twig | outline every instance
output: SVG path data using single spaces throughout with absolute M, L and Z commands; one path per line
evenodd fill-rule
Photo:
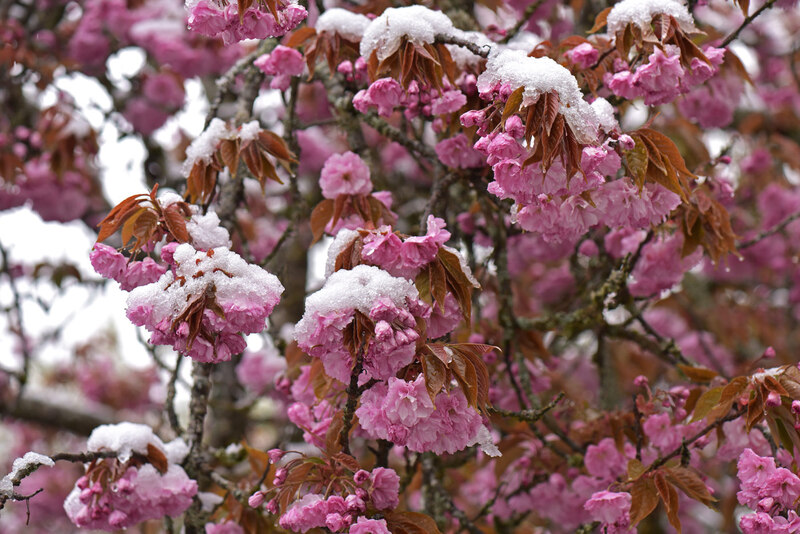
M 800 210 L 788 216 L 775 226 L 758 234 L 754 237 L 748 240 L 739 243 L 736 248 L 740 250 L 751 247 L 764 239 L 781 231 L 794 221 L 800 218 Z
M 28 376 L 32 355 L 30 351 L 28 339 L 25 333 L 23 318 L 20 292 L 17 286 L 15 277 L 11 270 L 8 252 L 4 246 L 0 243 L 0 255 L 2 258 L 2 268 L 0 272 L 5 273 L 8 278 L 10 287 L 13 297 L 13 307 L 16 318 L 16 328 L 11 328 L 19 339 L 20 348 L 23 358 L 23 364 L 21 372 L 13 374 L 19 381 L 20 385 L 18 397 L 22 395 Z
M 29 397 L 17 398 L 15 402 L 5 403 L 0 396 L 0 414 L 14 418 L 72 432 L 79 435 L 87 436 L 98 426 L 115 422 L 111 413 L 96 413 L 84 411 L 61 404 L 56 404 L 44 400 Z
M 410 139 L 399 130 L 382 119 L 378 115 L 373 112 L 362 116 L 363 121 L 376 130 L 382 135 L 387 138 L 398 143 L 407 149 L 416 153 L 426 158 L 436 161 L 437 156 L 434 150 L 430 147 L 426 145 Z
M 504 44 L 511 40 L 521 29 L 525 25 L 536 10 L 544 4 L 545 0 L 538 0 L 528 6 L 527 6 L 521 18 L 517 22 L 513 28 L 509 30 L 504 38 L 500 42 Z
M 362 345 L 357 352 L 356 357 L 356 361 L 350 376 L 350 382 L 347 389 L 347 400 L 343 414 L 343 422 L 339 437 L 339 441 L 345 454 L 350 454 L 349 439 L 349 434 L 352 427 L 354 414 L 358 400 L 362 391 L 358 384 L 358 379 L 363 369 L 364 346 Z
M 435 34 L 435 42 L 440 43 L 457 45 L 466 48 L 474 54 L 484 58 L 488 57 L 491 51 L 491 45 L 485 45 L 482 46 L 470 41 L 454 36 L 442 34 Z
M 721 48 L 727 47 L 732 41 L 738 37 L 739 33 L 764 11 L 772 7 L 776 0 L 767 0 L 763 5 L 744 20 L 741 25 L 722 42 L 719 46 Z
M 565 396 L 565 392 L 560 392 L 551 402 L 539 409 L 533 410 L 511 411 L 490 407 L 488 411 L 507 417 L 511 417 L 523 421 L 533 423 L 537 422 L 545 416 L 550 411 L 556 407 L 557 405 Z
M 167 415 L 170 426 L 176 435 L 181 435 L 183 432 L 178 419 L 174 404 L 176 395 L 176 384 L 179 374 L 180 367 L 184 357 L 178 353 L 176 360 L 175 365 L 171 373 L 169 381 L 167 385 L 167 396 L 165 400 Z
M 109 458 L 113 458 L 117 456 L 116 451 L 86 451 L 88 452 L 74 453 L 58 453 L 49 457 L 54 461 L 66 461 L 76 463 L 88 463 L 100 459 Z
M 254 60 L 265 53 L 269 52 L 273 47 L 277 45 L 277 40 L 270 39 L 265 41 L 255 50 L 246 56 L 237 61 L 223 76 L 216 81 L 217 93 L 211 103 L 205 121 L 204 129 L 208 127 L 212 119 L 216 116 L 223 99 L 225 95 L 229 94 L 236 77 L 246 69 L 251 66 Z
M 433 214 L 437 206 L 447 192 L 450 185 L 451 185 L 460 179 L 459 175 L 455 173 L 449 173 L 443 177 L 435 179 L 432 192 L 427 203 L 420 222 L 420 226 L 424 229 L 429 215 Z
M 747 407 L 740 409 L 729 415 L 719 419 L 709 424 L 689 438 L 685 438 L 682 444 L 667 454 L 657 459 L 647 467 L 646 473 L 655 470 L 662 466 L 672 458 L 680 455 L 686 447 L 699 439 L 715 428 L 725 423 L 736 419 L 747 412 Z

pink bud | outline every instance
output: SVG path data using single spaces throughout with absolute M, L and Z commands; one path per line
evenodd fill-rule
M 256 491 L 253 495 L 249 497 L 248 502 L 249 506 L 253 508 L 257 508 L 263 503 L 265 499 L 265 494 L 261 491 Z
M 273 485 L 278 486 L 282 485 L 285 481 L 289 472 L 285 468 L 281 468 L 276 471 L 276 474 L 273 481 Z
M 772 346 L 768 346 L 764 352 L 762 357 L 765 359 L 771 359 L 775 358 L 776 354 L 774 349 Z
M 647 377 L 643 375 L 638 375 L 634 380 L 634 384 L 635 386 L 645 388 L 649 386 L 649 381 Z
M 779 394 L 775 392 L 770 392 L 765 402 L 765 405 L 771 407 L 776 407 L 781 405 L 781 399 Z
M 275 449 L 270 449 L 267 453 L 269 457 L 271 463 L 276 464 L 285 454 L 285 452 L 277 448 L 273 448 Z
M 620 144 L 624 150 L 632 150 L 635 146 L 635 142 L 631 136 L 624 134 L 619 136 L 618 140 Z

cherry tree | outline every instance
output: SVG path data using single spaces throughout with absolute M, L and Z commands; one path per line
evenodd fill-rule
M 273 532 L 362 534 L 715 532 L 800 533 L 800 127 L 800 10 L 794 0 L 623 0 L 617 3 L 544 0 L 414 3 L 257 0 L 8 0 L 0 2 L 0 102 L 0 232 L 0 294 L 6 350 L 0 361 L 0 407 L 5 475 L 0 481 L 0 530 L 14 532 L 114 531 L 225 534 Z M 87 237 L 93 244 L 69 248 L 66 258 L 31 261 L 14 244 L 27 234 L 20 217 Z M 75 320 L 56 311 L 87 306 L 95 326 L 118 314 L 125 323 L 75 338 Z M 111 161 L 130 150 L 142 156 L 128 172 L 114 172 Z

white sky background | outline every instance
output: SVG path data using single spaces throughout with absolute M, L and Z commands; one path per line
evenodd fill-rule
M 152 364 L 149 355 L 137 338 L 136 329 L 125 316 L 126 293 L 113 280 L 101 288 L 87 288 L 71 281 L 72 287 L 60 295 L 53 284 L 43 280 L 36 284 L 35 293 L 53 305 L 48 311 L 30 300 L 23 303 L 24 332 L 34 340 L 66 323 L 59 342 L 47 343 L 43 350 L 37 350 L 35 360 L 47 365 L 69 361 L 72 356 L 72 348 L 102 331 L 113 330 L 118 339 L 119 355 L 127 366 L 143 367 Z M 144 148 L 137 136 L 122 137 L 117 126 L 124 123 L 120 117 L 105 120 L 105 113 L 111 110 L 112 103 L 106 91 L 94 79 L 78 74 L 58 78 L 54 85 L 60 90 L 71 95 L 82 114 L 98 132 L 100 148 L 97 164 L 106 197 L 112 206 L 129 196 L 147 191 L 143 172 Z M 58 263 L 63 261 L 75 265 L 85 279 L 100 279 L 90 265 L 89 255 L 97 235 L 79 221 L 67 223 L 45 222 L 28 207 L 22 208 L 0 212 L 0 241 L 9 253 L 12 263 L 21 263 L 30 267 L 43 262 Z M 198 80 L 186 80 L 187 99 L 183 110 L 157 132 L 156 139 L 169 147 L 180 127 L 193 136 L 202 131 L 207 105 L 202 86 Z M 108 61 L 109 78 L 123 90 L 130 86 L 128 78 L 136 74 L 143 65 L 144 57 L 139 49 L 129 48 L 119 52 Z M 15 352 L 19 340 L 8 330 L 7 315 L 2 315 L 0 322 L 0 366 L 13 369 L 19 368 L 20 358 Z M 11 291 L 6 278 L 0 284 L 0 305 L 11 303 Z M 54 88 L 50 88 L 39 96 L 42 107 L 53 104 L 58 95 Z M 26 277 L 16 281 L 22 293 L 28 293 L 32 286 Z M 32 367 L 33 390 L 36 389 L 37 366 Z M 141 336 L 147 339 L 148 335 L 143 328 Z M 188 375 L 190 366 L 182 366 Z
M 137 330 L 125 316 L 127 293 L 111 280 L 102 288 L 89 288 L 70 281 L 73 287 L 59 296 L 53 283 L 43 280 L 36 284 L 35 293 L 54 303 L 48 311 L 28 300 L 23 307 L 25 333 L 34 340 L 67 322 L 59 342 L 48 343 L 44 349 L 37 351 L 35 360 L 47 365 L 68 362 L 72 357 L 74 346 L 85 342 L 98 332 L 112 330 L 118 338 L 119 354 L 126 365 L 141 367 L 152 364 L 149 354 L 137 338 Z M 124 118 L 112 115 L 109 121 L 106 116 L 113 106 L 107 91 L 94 79 L 80 74 L 58 77 L 54 86 L 72 97 L 81 113 L 98 133 L 100 148 L 97 161 L 101 182 L 107 199 L 112 206 L 132 195 L 148 191 L 143 172 L 145 149 L 137 135 L 123 136 L 118 126 L 125 128 Z M 31 266 L 45 262 L 53 263 L 66 262 L 75 265 L 85 279 L 100 279 L 91 266 L 89 256 L 97 235 L 79 221 L 67 223 L 45 222 L 31 209 L 24 207 L 0 212 L 0 241 L 8 251 L 12 262 Z M 185 82 L 186 98 L 184 108 L 155 133 L 156 140 L 165 147 L 173 147 L 180 128 L 193 137 L 202 132 L 208 105 L 202 85 L 196 78 Z M 130 87 L 129 78 L 137 74 L 144 64 L 144 54 L 137 48 L 126 48 L 108 59 L 108 78 L 123 92 Z M 0 323 L 0 368 L 19 369 L 21 359 L 13 348 L 19 345 L 18 338 L 9 332 L 6 315 L 1 315 Z M 276 91 L 266 91 L 256 102 L 256 110 L 267 123 L 275 120 L 281 94 Z M 310 273 L 310 284 L 322 280 L 328 239 L 315 247 L 311 254 L 313 266 Z M 50 88 L 38 97 L 42 108 L 53 104 L 57 97 L 56 88 Z M 0 305 L 11 303 L 12 293 L 4 277 L 0 283 Z M 264 342 L 258 335 L 248 336 L 248 347 L 257 351 Z M 23 278 L 16 281 L 22 294 L 31 289 L 30 280 Z M 185 380 L 190 381 L 190 366 L 184 364 Z M 35 389 L 37 368 L 34 364 L 32 381 Z M 147 339 L 150 335 L 141 327 L 140 337 Z M 185 395 L 180 395 L 178 401 L 185 400 Z M 174 361 L 171 354 L 165 361 Z

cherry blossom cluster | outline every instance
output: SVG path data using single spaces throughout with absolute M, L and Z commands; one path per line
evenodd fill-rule
M 129 295 L 126 315 L 136 326 L 144 326 L 152 333 L 151 342 L 155 344 L 166 344 L 198 361 L 213 362 L 229 360 L 232 355 L 241 353 L 246 346 L 241 334 L 261 332 L 265 327 L 265 321 L 279 301 L 284 288 L 276 277 L 256 265 L 248 264 L 238 255 L 225 247 L 217 247 L 204 252 L 186 244 L 180 244 L 172 254 L 173 270 L 168 271 L 154 283 L 136 288 Z
M 115 425 L 107 425 L 96 428 L 88 440 L 89 451 L 115 453 L 114 457 L 92 461 L 64 503 L 64 508 L 71 521 L 79 527 L 112 531 L 129 527 L 147 520 L 180 515 L 188 508 L 197 492 L 197 483 L 189 478 L 179 464 L 188 452 L 188 448 L 181 439 L 164 444 L 147 426 L 130 423 L 122 423 Z
M 187 0 L 186 7 L 189 14 L 189 28 L 198 33 L 211 37 L 220 36 L 226 45 L 247 39 L 262 39 L 284 35 L 306 19 L 308 14 L 305 8 L 292 1 L 272 0 L 272 2 L 252 1 L 243 13 L 237 1 L 229 2 L 222 0 Z M 272 4 L 267 8 L 268 3 Z

